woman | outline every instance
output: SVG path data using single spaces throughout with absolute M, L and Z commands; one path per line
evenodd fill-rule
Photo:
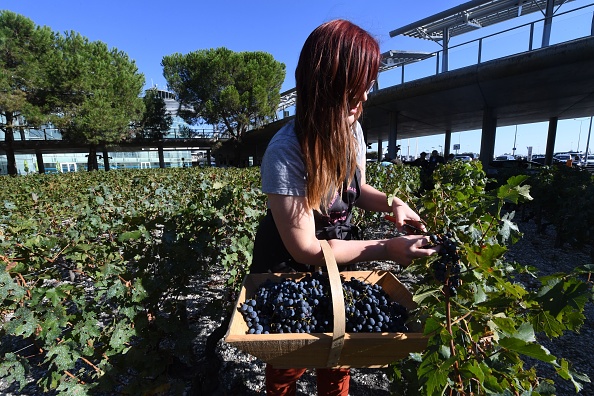
M 338 265 L 344 267 L 358 262 L 378 260 L 393 260 L 406 266 L 415 258 L 427 256 L 436 252 L 435 248 L 422 248 L 430 242 L 426 236 L 413 235 L 381 240 L 356 240 L 356 228 L 350 224 L 352 205 L 368 210 L 393 213 L 396 219 L 396 226 L 401 229 L 406 222 L 423 229 L 418 215 L 399 199 L 394 199 L 390 207 L 386 195 L 365 183 L 365 143 L 360 125 L 357 121 L 362 111 L 362 105 L 375 81 L 380 66 L 380 51 L 378 42 L 361 28 L 345 20 L 334 20 L 321 25 L 312 32 L 303 46 L 295 73 L 297 97 L 295 119 L 282 128 L 272 139 L 265 153 L 261 167 L 263 192 L 268 196 L 268 211 L 257 232 L 251 272 L 286 272 L 311 270 L 311 265 L 324 265 L 324 258 L 318 239 L 328 239 Z M 267 395 L 295 395 L 297 380 L 306 369 L 276 369 L 267 364 L 266 371 Z M 348 395 L 349 369 L 317 369 L 318 395 Z

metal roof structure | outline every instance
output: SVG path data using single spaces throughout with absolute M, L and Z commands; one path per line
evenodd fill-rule
M 380 73 L 403 65 L 423 60 L 436 55 L 435 53 L 425 52 L 410 51 L 398 50 L 389 50 L 389 51 L 382 53 L 382 57 L 380 66 L 379 71 Z
M 389 32 L 391 38 L 400 35 L 436 41 L 443 41 L 444 53 L 442 64 L 443 72 L 448 70 L 447 50 L 449 38 L 481 28 L 508 20 L 540 11 L 545 16 L 555 14 L 556 10 L 551 9 L 575 0 L 472 0 L 429 17 Z M 435 55 L 436 53 L 398 50 L 390 50 L 383 53 L 379 71 L 380 73 L 394 68 L 426 59 Z M 294 88 L 281 94 L 281 101 L 276 111 L 283 111 L 288 108 L 295 105 L 296 97 L 296 92 Z M 543 31 L 543 36 L 548 34 Z
M 545 122 L 555 117 L 560 120 L 590 116 L 594 113 L 594 35 L 568 42 L 442 73 L 382 89 L 371 95 L 365 104 L 361 122 L 368 142 L 389 141 L 390 133 L 394 127 L 392 117 L 397 117 L 397 127 L 398 140 L 451 132 L 460 132 L 482 129 L 484 120 L 484 112 L 486 108 L 494 109 L 498 127 Z
M 433 40 L 444 40 L 444 29 L 448 30 L 449 37 L 460 35 L 477 29 L 536 12 L 546 13 L 548 0 L 473 0 L 389 32 L 390 37 L 402 35 L 417 38 Z M 574 0 L 552 0 L 554 6 L 558 7 Z
M 283 111 L 287 108 L 295 105 L 296 99 L 296 88 L 292 88 L 292 89 L 286 91 L 280 94 L 281 98 L 280 102 L 277 108 L 277 111 Z

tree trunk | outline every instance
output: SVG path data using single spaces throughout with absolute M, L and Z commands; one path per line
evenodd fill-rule
M 236 140 L 230 141 L 230 157 L 231 165 L 240 168 L 247 167 L 247 160 L 244 161 L 242 158 L 241 138 L 237 138 Z
M 89 153 L 88 157 L 87 170 L 89 171 L 98 170 L 97 153 L 97 148 L 94 144 L 89 147 Z
M 110 169 L 109 158 L 107 149 L 104 146 L 103 149 L 103 155 L 104 167 L 105 171 L 109 171 Z
M 14 150 L 13 146 L 14 138 L 14 131 L 13 126 L 14 118 L 12 113 L 6 113 L 5 115 L 7 127 L 5 131 L 6 152 L 7 160 L 7 173 L 10 175 L 17 175 L 16 159 Z

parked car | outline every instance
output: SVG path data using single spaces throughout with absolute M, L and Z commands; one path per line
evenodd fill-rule
M 538 173 L 539 169 L 544 165 L 537 162 L 524 160 L 520 159 L 513 159 L 511 160 L 495 160 L 490 163 L 488 168 L 486 172 L 488 176 L 492 176 L 496 175 L 507 168 L 509 170 L 516 169 L 522 170 L 522 173 L 527 173 L 529 174 Z
M 462 154 L 458 154 L 454 156 L 455 161 L 456 160 L 467 161 L 472 161 L 472 157 L 468 155 Z
M 542 164 L 546 163 L 545 162 L 545 155 L 533 155 L 531 161 L 536 162 Z
M 457 155 L 467 156 L 471 158 L 471 160 L 475 160 L 479 158 L 479 155 L 476 153 L 467 152 L 458 154 Z
M 517 159 L 512 155 L 500 155 L 495 158 L 495 161 L 513 161 Z
M 582 158 L 576 165 L 583 167 L 592 168 L 594 168 L 594 155 L 588 155 L 586 159 L 586 157 L 582 157 Z
M 578 162 L 581 160 L 582 156 L 580 153 L 572 152 L 568 152 L 566 153 L 559 153 L 554 155 L 553 158 L 553 163 L 562 164 L 560 163 L 564 164 L 569 160 L 570 156 L 574 162 Z M 576 161 L 576 157 L 578 157 L 578 160 Z

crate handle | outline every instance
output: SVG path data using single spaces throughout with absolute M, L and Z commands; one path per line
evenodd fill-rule
M 344 344 L 345 328 L 345 314 L 344 295 L 339 272 L 335 257 L 331 248 L 326 240 L 319 240 L 324 255 L 329 279 L 333 309 L 333 329 L 332 340 L 327 363 L 327 367 L 337 367 Z

